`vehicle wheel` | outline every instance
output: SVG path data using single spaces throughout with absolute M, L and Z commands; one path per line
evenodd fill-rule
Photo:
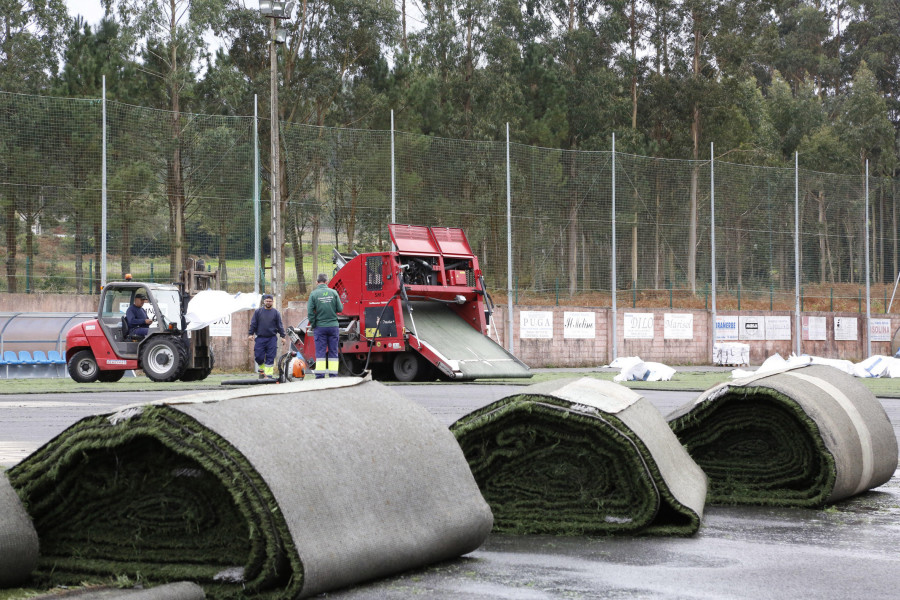
M 125 370 L 117 370 L 113 371 L 100 371 L 98 377 L 99 381 L 106 383 L 111 383 L 116 382 L 122 379 L 125 373 Z
M 98 380 L 100 373 L 98 365 L 95 358 L 90 350 L 81 350 L 74 355 L 68 362 L 67 369 L 73 380 L 80 383 L 91 383 Z
M 395 357 L 393 363 L 393 373 L 397 380 L 403 382 L 409 382 L 414 380 L 418 375 L 421 369 L 420 360 L 418 355 L 410 352 L 401 352 Z
M 150 379 L 157 382 L 167 382 L 176 380 L 184 373 L 186 364 L 186 348 L 175 339 L 169 336 L 158 336 L 145 342 L 141 351 L 141 367 Z

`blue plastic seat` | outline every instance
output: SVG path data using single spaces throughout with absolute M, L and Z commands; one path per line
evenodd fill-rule
M 46 365 L 53 364 L 46 356 L 43 351 L 39 350 L 35 350 L 33 353 L 33 360 L 35 364 Z
M 4 360 L 7 364 L 14 365 L 22 364 L 21 363 L 15 352 L 8 350 L 4 352 Z
M 28 351 L 19 351 L 18 356 L 20 364 L 36 364 L 31 355 Z
M 66 361 L 62 357 L 58 351 L 54 350 L 50 350 L 47 354 L 48 360 L 53 364 L 66 364 Z

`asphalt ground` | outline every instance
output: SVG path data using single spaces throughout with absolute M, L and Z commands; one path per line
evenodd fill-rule
M 682 599 L 740 598 L 893 599 L 900 597 L 900 478 L 896 472 L 893 479 L 879 488 L 821 510 L 707 506 L 700 531 L 691 538 L 517 536 L 492 534 L 481 548 L 466 557 L 320 596 L 329 598 L 398 600 L 410 598 L 463 599 L 661 598 Z M 109 412 L 120 405 L 192 392 L 158 392 L 39 394 L 0 397 L 0 464 L 9 466 L 83 416 Z M 396 385 L 391 388 L 424 407 L 445 425 L 485 404 L 522 389 L 518 385 L 476 384 Z M 640 391 L 665 415 L 700 392 Z M 900 435 L 900 399 L 885 398 L 881 401 L 896 431 Z

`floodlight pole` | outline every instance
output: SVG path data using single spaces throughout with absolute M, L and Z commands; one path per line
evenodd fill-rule
M 271 101 L 270 112 L 271 162 L 271 216 L 272 220 L 271 229 L 271 273 L 272 289 L 276 309 L 281 309 L 283 292 L 279 275 L 282 267 L 280 259 L 281 249 L 280 240 L 281 217 L 280 212 L 280 172 L 278 106 L 277 67 L 277 59 L 275 35 L 276 31 L 276 17 L 270 16 L 270 87 Z

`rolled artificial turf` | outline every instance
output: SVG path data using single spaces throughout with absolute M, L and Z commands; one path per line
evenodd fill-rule
M 706 477 L 680 445 L 658 410 L 638 394 L 615 383 L 589 378 L 542 382 L 467 415 L 451 425 L 484 497 L 494 513 L 495 531 L 522 534 L 554 534 L 571 535 L 633 533 L 689 536 L 699 529 L 706 493 Z
M 814 365 L 772 373 L 756 375 L 715 386 L 693 401 L 679 408 L 667 417 L 673 430 L 691 455 L 709 477 L 708 502 L 716 504 L 746 504 L 809 507 L 819 507 L 879 486 L 890 479 L 898 465 L 897 440 L 889 419 L 880 403 L 867 388 L 853 377 L 829 366 Z
M 117 589 L 111 588 L 88 588 L 83 590 L 66 592 L 64 596 L 65 600 L 80 600 L 84 599 L 97 600 L 204 600 L 206 596 L 201 586 L 188 582 L 177 582 L 149 588 L 138 589 L 134 588 Z M 60 594 L 50 594 L 33 598 L 33 600 L 56 600 L 60 599 Z
M 113 414 L 82 419 L 9 471 L 11 480 L 32 516 L 43 548 L 36 574 L 42 582 L 56 584 L 123 575 L 153 583 L 185 580 L 200 583 L 210 598 L 243 597 L 300 598 L 458 556 L 479 547 L 491 529 L 492 518 L 452 434 L 423 409 L 376 382 L 345 378 L 212 392 L 121 410 Z
M 16 586 L 28 580 L 37 563 L 39 550 L 38 536 L 28 514 L 4 473 L 0 470 L 0 588 Z

